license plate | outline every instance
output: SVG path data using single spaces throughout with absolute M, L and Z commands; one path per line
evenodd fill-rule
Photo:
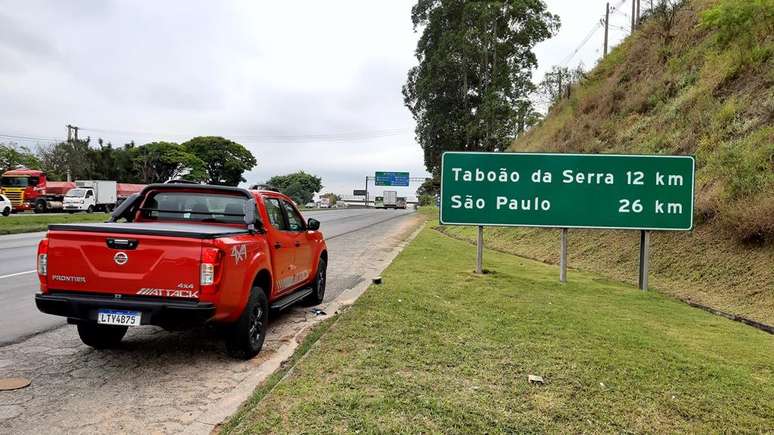
M 130 326 L 140 326 L 141 312 L 116 310 L 98 310 L 98 316 L 97 323 L 109 325 Z

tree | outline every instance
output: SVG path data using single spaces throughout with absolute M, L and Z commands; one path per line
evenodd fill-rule
M 153 142 L 131 149 L 132 161 L 143 183 L 162 183 L 172 179 L 182 178 L 194 181 L 203 181 L 208 178 L 205 168 L 205 164 L 200 158 L 189 152 L 185 146 L 169 142 Z
M 337 202 L 341 200 L 341 196 L 333 193 L 327 193 L 320 195 L 320 198 L 327 198 L 329 201 L 329 205 L 332 206 L 336 204 Z
M 18 146 L 13 143 L 8 144 L 0 144 L 0 170 L 2 172 L 16 168 L 18 166 L 23 166 L 32 169 L 38 169 L 41 167 L 41 163 L 37 156 L 27 147 L 23 146 Z
M 416 191 L 417 196 L 429 195 L 435 197 L 440 191 L 440 181 L 436 179 L 432 178 L 426 178 L 425 180 Z
M 419 0 L 412 10 L 413 28 L 424 27 L 415 52 L 420 64 L 409 71 L 407 81 L 403 88 L 404 101 L 417 123 L 416 138 L 424 150 L 424 159 L 427 170 L 437 177 L 442 152 L 449 150 L 474 151 L 496 151 L 505 149 L 517 131 L 516 104 L 525 101 L 532 88 L 531 71 L 537 64 L 536 57 L 532 50 L 535 44 L 552 36 L 559 26 L 559 18 L 548 12 L 543 0 L 507 0 L 476 2 L 460 0 Z
M 69 170 L 71 179 L 89 179 L 93 171 L 91 161 L 88 157 L 90 152 L 89 144 L 90 138 L 84 140 L 75 140 L 39 148 L 38 153 L 42 169 L 45 170 L 50 178 L 62 180 L 66 178 Z
M 256 166 L 257 162 L 253 154 L 242 145 L 222 137 L 212 136 L 201 136 L 192 139 L 182 144 L 188 152 L 199 158 L 204 164 L 208 184 L 235 186 L 247 180 L 241 175 Z
M 581 64 L 576 68 L 572 69 L 565 67 L 557 66 L 553 66 L 551 71 L 547 72 L 538 86 L 538 92 L 544 96 L 552 105 L 564 97 L 569 96 L 570 90 L 573 85 L 581 81 L 586 76 Z
M 321 178 L 304 172 L 303 170 L 298 172 L 281 176 L 275 176 L 270 178 L 266 184 L 278 188 L 281 192 L 290 197 L 298 204 L 305 204 L 311 201 L 315 193 L 322 190 Z

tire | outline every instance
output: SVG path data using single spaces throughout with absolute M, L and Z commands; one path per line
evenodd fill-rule
M 43 200 L 38 200 L 34 205 L 33 211 L 37 214 L 44 213 L 48 211 L 47 203 Z
M 129 328 L 125 326 L 101 325 L 94 322 L 83 322 L 77 324 L 77 328 L 80 339 L 85 344 L 96 349 L 103 349 L 115 347 L 119 344 Z
M 252 289 L 246 305 L 242 313 L 236 323 L 230 326 L 226 340 L 226 349 L 228 354 L 234 358 L 243 359 L 249 359 L 259 353 L 263 345 L 265 338 L 268 325 L 269 306 L 267 297 L 262 288 L 255 286 Z
M 318 264 L 315 279 L 312 285 L 313 292 L 308 296 L 304 300 L 305 305 L 310 306 L 318 305 L 322 303 L 324 299 L 327 280 L 327 263 L 325 259 L 320 258 Z
M 11 209 L 8 207 L 7 207 L 3 210 L 2 215 L 7 217 L 8 216 L 11 214 Z
M 94 207 L 90 205 L 87 209 L 86 211 L 88 214 L 92 214 L 94 211 Z

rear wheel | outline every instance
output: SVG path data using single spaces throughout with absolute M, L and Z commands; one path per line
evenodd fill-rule
M 96 349 L 102 349 L 114 347 L 118 345 L 129 328 L 125 326 L 101 325 L 93 322 L 78 323 L 77 328 L 80 339 L 85 344 Z
M 312 287 L 313 292 L 305 298 L 305 303 L 308 305 L 320 305 L 324 300 L 327 277 L 327 261 L 321 257 L 318 264 L 317 271 Z
M 45 200 L 38 200 L 34 205 L 33 211 L 37 214 L 38 213 L 44 213 L 48 211 L 48 209 L 47 204 Z
M 8 207 L 7 207 L 2 211 L 2 215 L 5 216 L 9 216 L 11 213 L 11 209 Z
M 228 334 L 226 341 L 226 346 L 227 352 L 230 356 L 241 359 L 249 359 L 256 355 L 261 349 L 265 339 L 267 329 L 269 312 L 268 299 L 264 291 L 257 286 L 252 288 L 248 301 L 240 317 L 236 323 L 232 325 Z

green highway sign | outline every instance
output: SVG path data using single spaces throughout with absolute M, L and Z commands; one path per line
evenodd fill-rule
M 388 172 L 377 171 L 375 174 L 375 186 L 409 186 L 410 177 L 408 172 Z
M 693 210 L 695 162 L 693 156 L 585 154 L 507 153 L 445 152 L 442 159 L 440 222 L 444 224 L 466 225 L 519 226 L 570 228 L 592 228 L 658 230 L 690 230 L 693 225 Z

